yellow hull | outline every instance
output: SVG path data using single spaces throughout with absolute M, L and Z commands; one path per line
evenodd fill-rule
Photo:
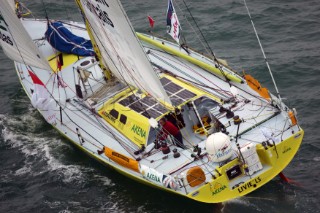
M 203 202 L 210 203 L 217 203 L 222 202 L 242 196 L 243 196 L 253 191 L 267 183 L 271 180 L 283 170 L 290 162 L 293 158 L 297 152 L 303 139 L 304 132 L 301 128 L 301 130 L 293 135 L 289 138 L 283 141 L 276 146 L 278 153 L 278 158 L 276 151 L 274 147 L 265 150 L 262 146 L 257 149 L 258 154 L 262 163 L 270 167 L 269 169 L 265 171 L 246 182 L 231 190 L 230 190 L 228 186 L 229 182 L 225 173 L 226 169 L 227 169 L 238 163 L 237 160 L 235 160 L 223 166 L 219 172 L 223 175 L 211 181 L 200 189 L 195 192 L 189 193 L 187 196 L 192 199 Z
M 229 72 L 224 72 L 224 74 L 222 74 L 222 71 L 211 65 L 199 60 L 192 57 L 179 51 L 172 48 L 158 41 L 151 39 L 151 38 L 139 33 L 137 33 L 138 38 L 143 41 L 150 44 L 155 46 L 171 54 L 175 55 L 188 61 L 198 66 L 215 74 L 219 76 L 223 76 L 224 75 L 230 80 L 234 82 L 241 83 L 244 81 L 239 77 L 234 74 L 228 73 Z
M 121 174 L 126 176 L 136 181 L 147 185 L 156 188 L 201 202 L 208 203 L 221 203 L 248 194 L 267 183 L 280 173 L 290 162 L 298 151 L 303 138 L 304 132 L 302 129 L 291 137 L 277 145 L 279 159 L 274 148 L 270 148 L 266 151 L 263 147 L 257 150 L 260 158 L 263 163 L 266 163 L 271 166 L 268 170 L 262 173 L 258 176 L 240 185 L 232 190 L 228 189 L 229 181 L 225 174 L 225 170 L 239 163 L 237 159 L 221 167 L 219 172 L 223 175 L 214 179 L 213 179 L 199 189 L 186 194 L 182 194 L 167 188 L 161 187 L 133 174 L 126 171 L 117 166 L 110 164 L 110 162 L 103 160 L 82 147 L 77 143 L 73 141 L 57 129 L 62 134 L 78 148 L 86 153 L 91 157 L 115 170 Z
M 196 190 L 191 191 L 187 194 L 180 193 L 174 190 L 162 187 L 132 173 L 111 161 L 104 160 L 96 154 L 86 149 L 66 135 L 53 125 L 52 125 L 56 130 L 78 148 L 96 160 L 110 167 L 120 173 L 134 180 L 147 185 L 169 192 L 195 200 L 200 202 L 211 203 L 218 203 L 243 196 L 259 188 L 271 180 L 283 170 L 291 161 L 298 150 L 302 141 L 304 133 L 302 129 L 287 139 L 276 145 L 279 156 L 277 156 L 276 148 L 272 147 L 267 150 L 265 150 L 262 146 L 257 148 L 257 152 L 261 161 L 265 167 L 269 167 L 269 169 L 265 170 L 259 175 L 233 189 L 229 189 L 229 181 L 226 174 L 227 169 L 239 163 L 238 158 L 219 168 L 219 173 L 223 175 L 209 181 L 204 185 Z M 20 82 L 27 95 L 28 94 L 20 78 L 19 79 Z M 16 70 L 19 77 L 19 70 Z

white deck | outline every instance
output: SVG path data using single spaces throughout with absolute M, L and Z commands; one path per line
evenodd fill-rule
M 143 178 L 140 174 L 126 168 L 122 167 L 108 159 L 104 154 L 100 155 L 96 152 L 106 146 L 118 152 L 133 158 L 138 158 L 132 153 L 139 148 L 123 135 L 117 131 L 109 124 L 90 109 L 90 107 L 76 97 L 75 90 L 74 69 L 84 60 L 92 59 L 90 58 L 80 59 L 75 65 L 63 69 L 60 73 L 68 87 L 64 88 L 55 89 L 51 92 L 55 98 L 63 97 L 65 99 L 69 99 L 69 102 L 61 101 L 62 111 L 62 120 L 57 123 L 55 128 L 75 143 L 80 144 L 86 150 L 97 158 L 139 178 Z M 293 131 L 298 131 L 297 127 L 289 128 L 290 123 L 285 115 L 281 114 L 277 108 L 271 106 L 266 100 L 262 98 L 245 84 L 231 83 L 239 88 L 238 104 L 232 111 L 245 121 L 241 123 L 239 134 L 241 136 L 238 141 L 241 146 L 251 143 L 261 143 L 267 139 L 261 133 L 261 128 L 265 128 L 274 134 L 277 143 L 291 136 Z M 152 63 L 157 66 L 185 79 L 198 84 L 204 84 L 200 88 L 224 100 L 232 98 L 228 84 L 222 78 L 218 78 L 206 71 L 191 63 L 166 53 L 156 48 L 143 44 Z M 213 171 L 220 164 L 208 162 L 208 157 L 195 161 L 191 154 L 193 151 L 192 145 L 198 144 L 204 151 L 204 145 L 205 137 L 194 134 L 191 127 L 194 125 L 188 117 L 187 112 L 184 116 L 187 126 L 181 131 L 185 139 L 184 142 L 189 148 L 184 150 L 178 148 L 182 157 L 177 158 L 173 158 L 173 152 L 169 153 L 167 158 L 163 159 L 164 155 L 161 151 L 153 150 L 151 156 L 146 156 L 141 159 L 140 163 L 156 169 L 156 170 L 165 174 L 177 174 L 187 168 L 198 165 L 206 171 L 207 179 L 212 179 L 211 175 L 208 170 Z M 41 39 L 46 29 L 46 22 L 40 21 L 25 20 L 23 24 L 33 39 Z M 88 70 L 92 72 L 92 77 L 100 81 L 89 80 L 91 87 L 86 95 L 89 96 L 100 88 L 106 85 L 98 65 L 95 65 Z M 30 98 L 31 96 L 32 82 L 28 74 L 26 66 L 16 63 L 16 67 L 23 86 Z M 232 119 L 227 119 L 224 113 L 220 113 L 219 108 L 213 109 L 215 115 L 227 128 L 230 136 L 235 137 L 237 133 L 237 125 L 234 125 Z M 42 81 L 47 83 L 47 88 L 53 88 L 55 83 L 50 72 L 37 69 L 33 70 Z M 49 44 L 44 40 L 36 42 L 43 53 L 47 58 L 55 53 Z M 110 90 L 104 92 L 105 99 L 112 96 L 119 91 L 119 87 L 115 86 L 110 86 Z M 82 29 L 71 27 L 71 31 L 76 34 L 88 38 L 87 33 Z M 251 178 L 248 176 L 245 176 L 230 183 L 229 188 L 241 182 L 244 182 Z M 76 129 L 78 130 L 85 142 L 81 144 Z M 153 143 L 146 148 L 146 152 L 152 149 Z M 185 193 L 185 188 L 179 188 L 178 192 Z M 186 187 L 188 193 L 196 188 Z M 100 100 L 96 106 L 103 103 L 106 100 Z M 233 139 L 233 149 L 237 150 L 236 146 Z M 58 111 L 57 116 L 60 121 L 60 115 Z M 264 165 L 264 169 L 259 172 L 269 168 Z M 77 23 L 73 23 L 74 25 L 83 26 Z M 227 107 L 234 103 L 224 105 Z M 206 164 L 206 169 L 203 165 L 204 161 Z M 235 158 L 236 154 L 232 156 Z

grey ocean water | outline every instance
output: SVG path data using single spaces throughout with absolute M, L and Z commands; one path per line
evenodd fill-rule
M 195 202 L 144 186 L 126 178 L 94 161 L 73 147 L 45 122 L 31 106 L 19 83 L 11 61 L 0 51 L 0 168 L 0 212 L 223 212 L 227 213 L 236 212 L 281 212 L 320 212 L 319 196 L 320 186 L 319 178 L 320 172 L 320 130 L 319 125 L 320 115 L 320 73 L 319 69 L 320 53 L 320 0 L 290 0 L 276 1 L 248 0 L 248 4 L 277 82 L 282 96 L 288 99 L 285 103 L 297 108 L 300 123 L 305 131 L 305 137 L 299 153 L 285 170 L 287 176 L 300 183 L 300 187 L 286 184 L 276 178 L 250 195 L 218 205 L 210 205 Z M 244 70 L 258 78 L 263 85 L 273 89 L 272 82 L 268 73 L 244 6 L 241 0 L 186 0 L 211 46 L 218 57 L 226 59 L 238 71 Z M 121 0 L 136 30 L 144 33 L 148 28 L 147 14 L 155 19 L 155 33 L 165 36 L 165 17 L 167 0 Z M 82 20 L 74 1 L 44 0 L 50 18 L 63 19 Z M 190 46 L 202 51 L 204 49 L 195 38 L 195 34 L 190 28 L 182 13 L 187 14 L 181 0 L 176 0 L 176 9 L 182 24 L 183 32 Z M 45 17 L 41 0 L 28 1 L 24 1 L 37 17 Z

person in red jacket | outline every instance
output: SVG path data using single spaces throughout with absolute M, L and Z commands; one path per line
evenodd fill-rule
M 171 135 L 176 139 L 175 144 L 178 146 L 182 148 L 184 148 L 183 142 L 183 138 L 181 133 L 178 127 L 177 127 L 169 121 L 168 122 L 165 118 L 161 118 L 159 121 L 159 122 L 162 127 L 160 134 L 160 138 L 158 139 L 162 140 L 166 139 L 168 136 L 169 133 Z

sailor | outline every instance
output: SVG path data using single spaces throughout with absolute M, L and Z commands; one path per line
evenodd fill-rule
M 176 145 L 181 148 L 184 148 L 183 142 L 183 138 L 181 133 L 178 127 L 177 127 L 169 121 L 164 118 L 161 118 L 159 121 L 159 122 L 162 127 L 162 129 L 159 134 L 160 138 L 158 139 L 162 140 L 166 139 L 168 136 L 168 134 L 172 135 L 175 139 L 175 145 Z

